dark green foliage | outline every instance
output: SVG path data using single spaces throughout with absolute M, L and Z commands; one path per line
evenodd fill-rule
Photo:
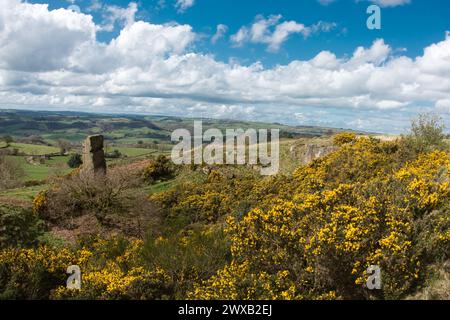
M 114 150 L 114 151 L 110 153 L 106 153 L 105 156 L 106 158 L 117 159 L 121 157 L 122 156 L 121 152 L 117 149 Z
M 444 132 L 445 126 L 442 119 L 438 116 L 433 114 L 422 114 L 411 122 L 411 130 L 409 134 L 403 137 L 402 141 L 404 145 L 404 149 L 415 154 L 418 154 L 435 150 L 443 150 L 449 147 L 448 146 L 445 140 L 446 136 Z
M 143 175 L 145 180 L 151 183 L 161 180 L 166 180 L 171 178 L 174 173 L 174 169 L 172 164 L 169 158 L 164 156 L 158 156 L 158 158 L 150 163 L 144 171 Z
M 2 138 L 5 143 L 9 146 L 13 141 L 13 138 L 9 135 L 4 135 L 6 136 L 2 136 L 4 137 Z
M 0 248 L 11 247 L 28 247 L 37 244 L 37 239 L 43 232 L 43 227 L 40 220 L 38 218 L 31 210 L 7 205 L 0 205 Z
M 197 225 L 191 229 L 179 232 L 169 231 L 167 236 L 156 237 L 151 234 L 145 242 L 142 254 L 146 265 L 150 268 L 159 267 L 165 270 L 172 280 L 172 291 L 170 294 L 170 299 L 185 299 L 188 291 L 192 290 L 194 283 L 200 280 L 205 280 L 215 274 L 217 270 L 221 268 L 230 261 L 231 257 L 229 246 L 229 242 L 220 226 L 212 226 L 212 227 Z
M 81 166 L 83 162 L 82 163 L 82 158 L 80 154 L 76 153 L 78 154 L 73 154 L 69 159 L 67 163 L 70 168 L 77 168 Z

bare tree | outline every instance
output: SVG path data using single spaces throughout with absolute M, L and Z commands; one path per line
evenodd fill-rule
M 70 151 L 71 147 L 71 142 L 67 140 L 63 139 L 59 139 L 57 142 L 57 144 L 60 150 L 60 154 L 63 155 Z
M 16 187 L 20 185 L 20 181 L 24 174 L 23 170 L 14 160 L 10 159 L 5 156 L 0 156 L 0 190 L 2 190 Z

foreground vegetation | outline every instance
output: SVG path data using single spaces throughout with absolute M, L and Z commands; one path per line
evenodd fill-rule
M 105 176 L 89 177 L 77 170 L 54 179 L 34 199 L 32 209 L 4 204 L 0 206 L 0 298 L 5 299 L 340 299 L 398 299 L 411 298 L 448 299 L 450 246 L 450 156 L 442 128 L 436 119 L 424 117 L 414 123 L 411 133 L 395 141 L 386 142 L 349 133 L 336 135 L 333 141 L 336 151 L 309 164 L 299 166 L 290 174 L 262 177 L 250 168 L 227 166 L 197 166 L 175 167 L 163 156 L 135 165 L 116 165 Z M 66 270 L 69 265 L 79 265 L 82 272 L 82 290 L 68 290 L 65 286 L 67 277 Z M 382 271 L 382 290 L 369 290 L 365 287 L 369 265 L 379 265 Z

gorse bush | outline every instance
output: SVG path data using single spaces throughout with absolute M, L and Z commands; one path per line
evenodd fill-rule
M 229 262 L 230 255 L 229 242 L 222 229 L 218 224 L 214 226 L 193 226 L 190 230 L 186 230 L 179 232 L 167 232 L 161 236 L 150 235 L 144 245 L 142 253 L 145 263 L 150 269 L 159 268 L 163 270 L 170 277 L 172 285 L 171 297 L 178 299 L 186 298 L 187 293 L 194 288 L 195 283 L 208 279 Z
M 43 225 L 36 214 L 31 211 L 33 210 L 7 205 L 0 205 L 0 248 L 13 247 L 29 247 L 37 244 L 37 239 L 43 232 Z
M 240 219 L 229 217 L 226 231 L 231 237 L 232 262 L 209 280 L 199 284 L 191 294 L 193 298 L 208 299 L 273 299 L 374 298 L 399 298 L 411 291 L 420 280 L 423 271 L 423 264 L 438 259 L 447 259 L 449 250 L 450 216 L 448 205 L 450 198 L 450 156 L 446 153 L 437 151 L 421 155 L 416 161 L 405 163 L 396 159 L 396 150 L 391 143 L 383 143 L 376 140 L 363 138 L 350 145 L 346 144 L 339 151 L 296 171 L 291 186 L 295 186 L 289 199 L 276 200 L 270 208 L 263 210 L 256 208 Z M 366 269 L 371 265 L 379 265 L 383 273 L 383 290 L 371 291 L 364 288 L 367 277 Z
M 145 180 L 151 183 L 160 180 L 164 180 L 168 179 L 172 177 L 174 173 L 174 169 L 172 163 L 170 159 L 166 157 L 161 155 L 151 162 L 145 169 L 143 173 L 143 176 Z
M 338 134 L 333 137 L 333 141 L 334 145 L 338 146 L 342 146 L 342 145 L 355 142 L 357 138 L 355 133 L 342 133 L 340 134 Z
M 447 265 L 450 258 L 450 153 L 445 149 L 439 127 L 435 122 L 422 121 L 412 136 L 389 142 L 346 134 L 335 136 L 334 143 L 340 147 L 335 152 L 296 169 L 293 174 L 262 177 L 250 169 L 219 166 L 212 168 L 194 168 L 189 180 L 178 183 L 168 190 L 142 197 L 141 173 L 134 180 L 129 172 L 111 172 L 106 176 L 86 177 L 77 172 L 54 183 L 51 188 L 35 197 L 32 212 L 10 214 L 6 208 L 3 225 L 9 227 L 0 256 L 0 296 L 10 298 L 75 299 L 397 299 L 425 295 L 423 286 L 436 282 L 440 287 L 426 292 L 444 297 L 447 273 L 439 273 L 439 280 L 432 281 L 434 266 Z M 71 229 L 79 217 L 93 217 L 106 231 L 78 237 L 76 243 L 58 248 L 39 242 L 34 222 L 39 216 L 47 225 Z M 73 291 L 65 288 L 66 268 L 72 264 L 80 265 L 82 272 L 82 289 Z M 151 181 L 162 180 L 170 170 L 165 159 L 160 158 L 147 169 Z M 368 266 L 379 265 L 382 275 L 382 290 L 367 290 Z M 14 225 L 24 227 L 22 240 L 14 242 Z M 29 226 L 19 221 L 32 214 Z M 111 236 L 119 232 L 123 237 Z

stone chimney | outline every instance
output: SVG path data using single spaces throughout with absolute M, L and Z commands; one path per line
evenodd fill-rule
M 105 156 L 103 148 L 104 144 L 104 137 L 101 135 L 95 135 L 87 137 L 83 144 L 83 155 L 82 159 L 83 161 L 82 171 L 88 171 L 96 173 L 106 173 L 106 163 Z

